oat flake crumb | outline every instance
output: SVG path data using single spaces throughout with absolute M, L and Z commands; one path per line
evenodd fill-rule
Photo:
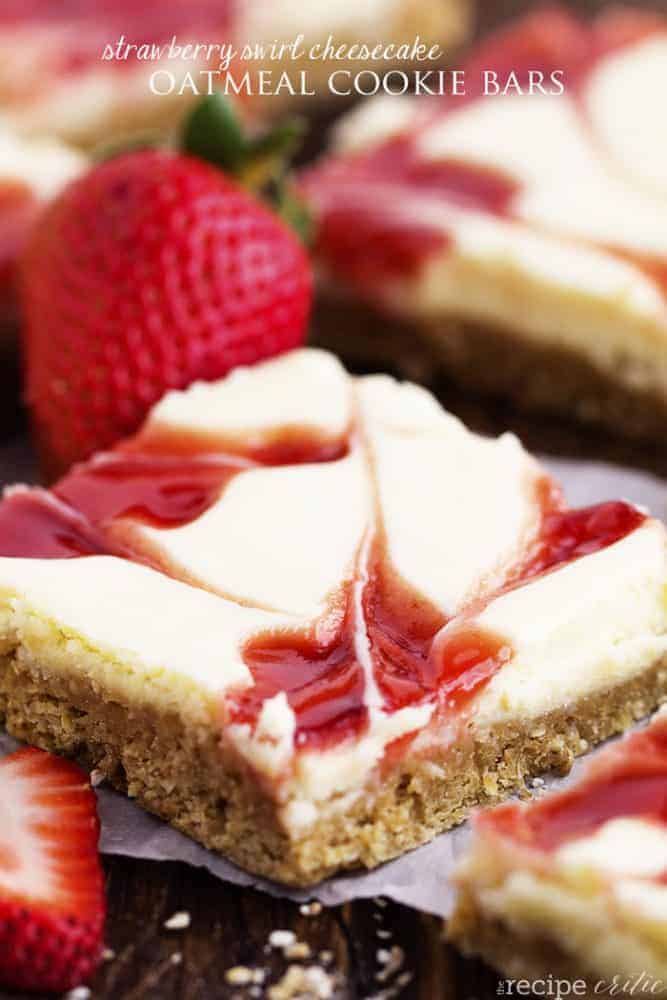
M 310 947 L 306 942 L 296 941 L 295 943 L 289 946 L 284 949 L 284 954 L 286 958 L 291 960 L 306 959 L 310 957 L 311 953 Z
M 269 988 L 268 995 L 269 1000 L 328 1000 L 333 996 L 334 980 L 325 970 L 318 966 L 304 966 L 291 965 L 279 982 Z
M 395 998 L 400 996 L 403 990 L 413 979 L 413 972 L 406 971 L 400 974 L 391 985 L 385 987 L 370 996 L 365 998 L 365 1000 L 395 1000 Z M 470 1000 L 475 1000 L 475 998 L 470 998 Z
M 300 913 L 305 916 L 314 916 L 319 915 L 322 911 L 322 904 L 318 901 L 311 901 L 313 902 L 302 904 L 300 907 Z
M 388 951 L 385 949 L 380 949 L 377 954 L 377 959 L 378 963 L 383 965 L 382 970 L 377 973 L 375 977 L 377 981 L 381 983 L 386 982 L 398 972 L 402 967 L 405 955 L 402 948 L 395 945 Z
M 181 930 L 189 927 L 191 922 L 190 914 L 186 911 L 178 911 L 171 916 L 164 924 L 164 928 L 171 930 Z
M 225 971 L 225 978 L 228 983 L 232 985 L 245 985 L 253 982 L 253 970 L 250 969 L 244 966 L 234 966 Z
M 268 941 L 271 948 L 284 949 L 289 947 L 294 944 L 296 940 L 296 936 L 292 931 L 286 930 L 275 930 L 270 933 Z

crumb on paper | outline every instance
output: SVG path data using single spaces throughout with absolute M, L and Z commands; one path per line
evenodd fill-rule
M 291 965 L 280 980 L 268 989 L 268 1000 L 323 1000 L 328 1000 L 333 996 L 334 986 L 334 978 L 319 966 L 309 966 Z
M 271 932 L 268 939 L 268 943 L 271 948 L 279 949 L 283 950 L 288 948 L 296 942 L 296 936 L 293 931 L 277 929 Z
M 315 916 L 320 914 L 323 908 L 321 903 L 318 901 L 314 901 L 302 904 L 300 907 L 300 913 L 305 916 Z
M 172 930 L 179 930 L 189 928 L 191 921 L 190 913 L 186 911 L 177 911 L 170 918 L 165 921 L 163 926 L 167 929 Z
M 544 787 L 545 783 L 544 779 L 539 777 L 533 778 L 531 783 L 533 788 L 539 788 Z

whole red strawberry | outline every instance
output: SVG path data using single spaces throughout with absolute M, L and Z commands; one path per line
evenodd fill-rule
M 104 883 L 97 847 L 99 832 L 95 798 L 86 776 L 75 764 L 34 748 L 27 748 L 2 759 L 0 768 L 0 985 L 15 990 L 65 991 L 86 981 L 100 962 L 105 912 Z
M 184 387 L 196 379 L 213 380 L 233 368 L 292 348 L 304 341 L 311 300 L 311 274 L 307 253 L 290 227 L 232 178 L 202 159 L 169 151 L 140 150 L 105 161 L 71 184 L 43 215 L 28 248 L 23 266 L 24 351 L 28 400 L 38 443 L 48 475 L 59 474 L 72 464 L 135 430 L 152 404 L 169 389 Z

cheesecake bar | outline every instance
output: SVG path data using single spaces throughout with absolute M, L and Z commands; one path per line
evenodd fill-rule
M 457 85 L 449 80 L 446 96 L 384 97 L 367 102 L 336 127 L 330 154 L 302 176 L 302 189 L 320 223 L 317 257 L 325 306 L 321 309 L 318 340 L 355 364 L 383 364 L 427 378 L 445 372 L 464 386 L 513 400 L 520 407 L 546 411 L 612 428 L 613 433 L 662 442 L 667 411 L 667 140 L 660 103 L 667 57 L 667 19 L 614 7 L 588 23 L 556 7 L 530 15 L 483 44 L 463 63 Z
M 0 12 L 0 110 L 20 132 L 55 135 L 84 146 L 141 129 L 172 130 L 186 107 L 212 86 L 222 86 L 228 73 L 235 77 L 242 103 L 260 117 L 283 106 L 285 98 L 300 98 L 302 89 L 327 96 L 327 79 L 333 67 L 363 68 L 370 60 L 356 61 L 321 54 L 330 39 L 334 48 L 356 44 L 412 44 L 418 34 L 426 45 L 453 46 L 463 40 L 469 29 L 470 0 L 439 0 L 429 5 L 416 0 L 367 0 L 362 4 L 255 0 L 143 0 L 140 4 L 119 0 L 4 0 Z M 262 86 L 265 91 L 277 90 L 281 72 L 292 74 L 294 95 L 285 83 L 275 101 L 259 91 L 258 72 L 273 78 Z M 308 87 L 301 88 L 299 73 L 308 72 Z M 246 71 L 252 75 L 252 87 L 241 84 Z M 316 58 L 308 58 L 308 48 L 318 46 Z M 294 43 L 300 38 L 298 49 L 282 48 Z M 306 108 L 315 100 L 309 95 Z
M 662 710 L 649 727 L 603 750 L 587 767 L 582 778 L 565 791 L 525 804 L 508 804 L 475 817 L 473 847 L 458 872 L 458 903 L 449 928 L 450 937 L 468 953 L 481 955 L 511 978 L 585 980 L 596 995 L 642 994 L 663 995 L 667 990 L 667 714 Z
M 461 821 L 473 805 L 497 801 L 546 768 L 567 769 L 576 754 L 645 715 L 667 696 L 666 534 L 663 525 L 626 501 L 571 511 L 554 482 L 510 434 L 493 441 L 472 434 L 424 389 L 381 375 L 351 378 L 332 354 L 306 348 L 167 396 L 155 406 L 138 435 L 74 468 L 48 491 L 14 486 L 0 504 L 0 712 L 14 737 L 81 758 L 151 811 L 251 871 L 293 884 L 311 884 L 338 870 L 383 862 Z
M 16 264 L 31 228 L 43 204 L 57 194 L 67 182 L 79 174 L 86 166 L 85 156 L 54 139 L 41 139 L 27 140 L 20 137 L 5 125 L 0 124 L 0 359 L 14 347 L 14 330 L 16 323 Z

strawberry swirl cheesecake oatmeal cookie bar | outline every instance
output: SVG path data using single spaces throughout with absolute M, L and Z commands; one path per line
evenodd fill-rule
M 302 188 L 320 225 L 316 257 L 326 304 L 320 315 L 319 340 L 352 362 L 387 365 L 433 377 L 442 370 L 466 386 L 508 398 L 525 408 L 549 411 L 608 426 L 616 433 L 662 442 L 667 414 L 667 144 L 660 105 L 667 59 L 667 22 L 661 17 L 613 8 L 589 24 L 558 8 L 532 15 L 483 44 L 463 63 L 461 96 L 388 98 L 368 101 L 337 126 L 331 154 L 302 177 Z
M 473 435 L 421 388 L 380 375 L 352 379 L 331 354 L 306 348 L 162 398 L 137 435 L 75 467 L 49 491 L 15 486 L 0 505 L 0 709 L 11 734 L 83 759 L 150 810 L 247 869 L 291 884 L 311 884 L 340 869 L 381 863 L 461 821 L 473 805 L 501 798 L 543 769 L 569 766 L 575 754 L 648 713 L 667 693 L 665 528 L 643 511 L 620 500 L 574 511 L 565 504 L 558 487 L 510 434 L 493 441 Z
M 568 790 L 527 804 L 510 804 L 474 817 L 475 842 L 458 873 L 459 894 L 457 907 L 449 929 L 451 938 L 468 953 L 480 954 L 509 976 L 546 980 L 558 976 L 571 981 L 586 976 L 595 995 L 663 995 L 667 990 L 667 715 L 663 709 L 649 727 L 603 750 Z

